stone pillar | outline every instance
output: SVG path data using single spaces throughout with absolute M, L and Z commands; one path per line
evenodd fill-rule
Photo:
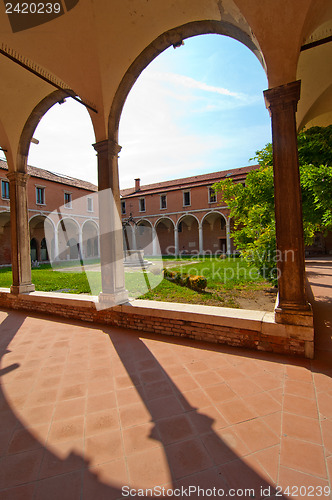
M 122 226 L 120 214 L 120 194 L 118 174 L 118 155 L 121 149 L 119 145 L 111 140 L 105 140 L 93 145 L 97 152 L 98 160 L 98 193 L 99 215 L 100 237 L 100 257 L 101 269 L 102 291 L 99 296 L 99 302 L 105 307 L 111 307 L 128 301 L 128 294 L 125 289 L 124 268 L 123 241 Z
M 153 256 L 157 256 L 157 232 L 155 227 L 152 227 L 152 254 Z
M 35 286 L 32 284 L 31 275 L 30 240 L 28 217 L 27 192 L 27 188 L 28 174 L 20 172 L 10 172 L 7 174 L 10 184 L 10 208 L 11 230 L 11 246 L 12 268 L 13 282 L 11 288 L 12 294 L 27 293 L 35 290 Z
M 202 255 L 203 255 L 204 251 L 203 244 L 203 226 L 202 222 L 199 222 L 199 254 Z
M 270 113 L 272 124 L 275 204 L 277 251 L 276 259 L 279 277 L 278 282 L 279 291 L 278 302 L 275 312 L 275 318 L 277 322 L 304 325 L 312 325 L 312 313 L 306 297 L 305 286 L 305 268 L 302 205 L 298 157 L 296 121 L 295 115 L 300 94 L 300 80 L 267 90 L 264 93 L 267 107 Z
M 179 254 L 179 237 L 178 228 L 176 225 L 174 228 L 174 240 L 175 252 L 175 256 L 178 256 Z
M 136 232 L 136 226 L 134 223 L 131 227 L 132 235 L 132 244 L 133 248 L 131 249 L 136 250 L 137 250 Z
M 228 218 L 226 222 L 226 252 L 228 256 L 231 255 L 231 243 L 230 230 L 231 232 L 230 225 L 230 218 Z

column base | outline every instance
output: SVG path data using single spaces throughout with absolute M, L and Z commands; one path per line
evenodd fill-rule
M 127 290 L 123 290 L 118 292 L 113 293 L 109 293 L 101 292 L 98 297 L 98 306 L 96 306 L 100 309 L 104 309 L 113 307 L 119 305 L 124 304 L 129 302 L 128 294 Z
M 310 303 L 308 306 L 303 308 L 299 307 L 300 308 L 292 307 L 285 307 L 279 306 L 275 308 L 275 322 L 280 323 L 293 325 L 304 326 L 313 328 L 313 313 Z
M 26 284 L 24 285 L 11 285 L 10 290 L 11 293 L 16 295 L 24 293 L 28 293 L 36 291 L 35 290 L 35 285 L 33 284 Z

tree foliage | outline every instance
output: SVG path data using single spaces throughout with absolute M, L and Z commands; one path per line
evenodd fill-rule
M 275 228 L 272 143 L 268 143 L 262 150 L 256 152 L 254 158 L 261 167 L 257 170 L 251 171 L 247 176 L 245 186 L 228 178 L 222 180 L 214 185 L 216 191 L 222 192 L 222 199 L 229 206 L 234 228 L 232 235 L 235 244 L 245 258 L 254 262 L 261 274 L 270 281 L 276 284 L 276 262 L 277 258 Z M 320 232 L 326 233 L 332 229 L 332 126 L 327 127 L 313 127 L 298 134 L 298 143 L 302 197 L 305 244 L 312 244 L 315 233 Z

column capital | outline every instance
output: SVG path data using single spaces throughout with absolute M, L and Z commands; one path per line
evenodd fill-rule
M 292 106 L 294 107 L 294 111 L 296 111 L 298 102 L 300 98 L 301 79 L 293 82 L 266 90 L 263 92 L 267 109 L 271 112 L 284 110 Z
M 110 155 L 112 157 L 118 157 L 119 154 L 122 148 L 117 142 L 111 139 L 107 139 L 94 144 L 93 145 L 94 148 L 97 152 L 98 156 L 106 156 Z
M 26 186 L 28 180 L 30 176 L 29 175 L 29 174 L 17 171 L 13 171 L 15 172 L 8 172 L 6 175 L 7 178 L 11 181 L 15 182 L 19 185 L 22 186 Z

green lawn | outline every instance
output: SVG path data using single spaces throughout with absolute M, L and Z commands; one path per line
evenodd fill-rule
M 125 276 L 125 283 L 130 296 L 143 299 L 185 303 L 190 303 L 234 307 L 240 307 L 238 299 L 245 296 L 254 296 L 271 286 L 258 276 L 255 269 L 239 258 L 229 258 L 225 259 L 213 258 L 193 258 L 189 260 L 187 256 L 184 260 L 164 259 L 163 264 L 173 271 L 186 273 L 192 275 L 204 275 L 207 279 L 207 286 L 205 292 L 197 292 L 164 279 L 161 271 L 162 263 L 156 262 L 144 273 L 126 269 Z M 100 273 L 90 270 L 83 272 L 79 263 L 61 263 L 62 272 L 46 264 L 32 270 L 32 279 L 37 291 L 58 291 L 77 294 L 90 294 L 97 295 L 101 290 L 101 280 Z M 10 287 L 12 281 L 11 270 L 3 267 L 0 271 L 0 287 Z

